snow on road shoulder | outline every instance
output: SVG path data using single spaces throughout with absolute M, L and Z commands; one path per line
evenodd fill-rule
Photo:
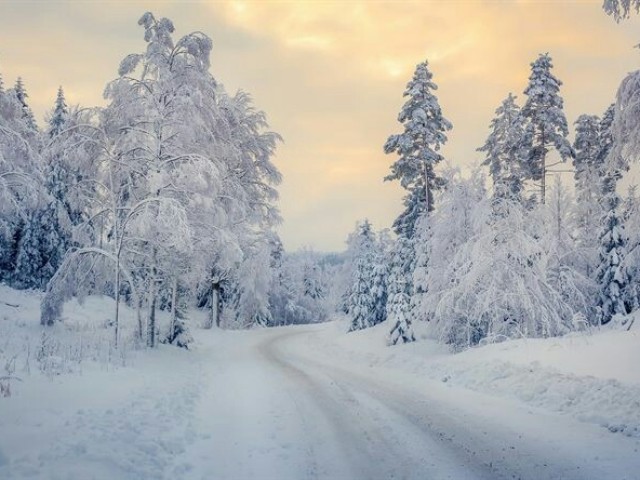
M 640 364 L 640 327 L 629 332 L 613 329 L 558 338 L 517 340 L 474 348 L 458 354 L 451 354 L 446 347 L 421 335 L 420 341 L 405 346 L 385 347 L 387 328 L 385 324 L 360 332 L 346 333 L 347 325 L 339 319 L 328 328 L 321 329 L 307 339 L 307 350 L 339 362 L 359 363 L 375 369 L 385 368 L 397 370 L 445 383 L 451 387 L 460 387 L 492 395 L 513 399 L 553 412 L 564 414 L 584 422 L 597 424 L 610 430 L 634 437 L 640 437 Z
M 202 356 L 197 353 L 162 345 L 153 351 L 134 349 L 130 338 L 136 323 L 134 311 L 122 305 L 122 341 L 119 349 L 113 348 L 113 328 L 105 323 L 113 311 L 113 301 L 106 297 L 89 297 L 81 304 L 74 300 L 64 306 L 64 323 L 45 328 L 38 325 L 40 293 L 13 290 L 0 285 L 0 377 L 6 376 L 5 365 L 9 361 L 15 378 L 11 383 L 11 395 L 0 399 L 0 478 L 63 480 L 95 478 L 161 478 L 173 469 L 183 467 L 172 464 L 172 458 L 198 439 L 194 428 L 193 407 L 201 395 Z

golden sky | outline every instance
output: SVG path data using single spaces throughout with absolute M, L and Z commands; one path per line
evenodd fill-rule
M 285 221 L 279 231 L 288 249 L 309 245 L 321 250 L 343 250 L 345 238 L 357 219 L 368 217 L 378 229 L 389 226 L 400 211 L 402 193 L 399 186 L 381 181 L 394 158 L 381 153 L 387 135 L 401 131 L 396 118 L 403 101 L 402 94 L 417 62 L 429 59 L 444 114 L 455 125 L 444 153 L 452 164 L 469 167 L 482 158 L 474 150 L 484 142 L 495 107 L 512 91 L 521 99 L 529 73 L 529 64 L 541 52 L 549 52 L 555 61 L 555 73 L 564 83 L 562 91 L 570 124 L 582 113 L 600 114 L 612 102 L 621 79 L 630 71 L 640 68 L 640 52 L 632 47 L 640 42 L 640 17 L 618 24 L 603 13 L 600 0 L 554 0 L 308 1 L 90 1 L 0 0 L 0 71 L 9 86 L 19 74 L 24 80 L 39 121 L 52 104 L 59 84 L 63 86 L 70 104 L 101 105 L 103 86 L 117 75 L 118 64 L 126 54 L 143 50 L 144 44 L 137 20 L 147 10 L 174 20 L 178 36 L 199 29 L 213 38 L 212 73 L 232 92 L 241 87 L 252 94 L 257 106 L 266 111 L 272 128 L 285 138 L 276 159 L 285 179 L 281 189 L 281 208 Z

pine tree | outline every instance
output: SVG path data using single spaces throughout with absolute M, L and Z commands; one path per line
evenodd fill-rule
M 551 73 L 553 66 L 551 57 L 547 54 L 542 54 L 531 65 L 531 72 L 528 85 L 524 92 L 528 99 L 521 112 L 526 122 L 524 139 L 523 139 L 525 178 L 539 184 L 540 188 L 540 202 L 545 203 L 546 185 L 546 175 L 548 171 L 547 156 L 551 149 L 555 149 L 563 162 L 573 157 L 573 150 L 567 139 L 568 133 L 568 126 L 563 110 L 563 100 L 559 93 L 562 82 Z
M 388 285 L 387 317 L 391 327 L 388 340 L 389 345 L 395 345 L 400 342 L 407 343 L 415 341 L 415 338 L 412 327 L 410 307 L 411 281 L 411 258 L 413 254 L 413 249 L 411 245 L 411 241 L 401 235 L 397 240 L 392 254 Z
M 53 112 L 49 120 L 49 124 L 48 133 L 51 138 L 55 137 L 61 133 L 67 120 L 68 120 L 69 112 L 62 87 L 60 86 L 58 90 Z
M 428 291 L 430 267 L 432 229 L 432 222 L 431 215 L 423 213 L 417 223 L 415 236 L 413 239 L 413 248 L 411 262 L 411 270 L 412 274 L 411 281 L 412 289 L 410 297 L 410 313 L 412 321 L 428 321 L 424 304 L 424 300 Z
M 413 78 L 407 85 L 403 97 L 408 97 L 397 119 L 404 127 L 403 133 L 390 136 L 384 146 L 385 153 L 398 153 L 399 159 L 391 165 L 391 173 L 384 180 L 399 180 L 402 187 L 412 192 L 421 191 L 425 200 L 424 211 L 429 212 L 433 211 L 433 191 L 442 186 L 434 170 L 435 166 L 444 159 L 439 149 L 447 142 L 446 132 L 452 128 L 451 124 L 443 115 L 437 98 L 433 93 L 438 87 L 432 80 L 433 75 L 428 68 L 428 61 L 417 65 Z
M 521 149 L 521 145 L 524 135 L 524 125 L 519 106 L 515 103 L 516 97 L 510 93 L 495 112 L 496 114 L 490 125 L 491 132 L 484 145 L 477 150 L 486 154 L 483 165 L 488 166 L 493 182 L 495 196 L 509 196 L 514 199 L 521 199 L 523 172 Z
M 348 305 L 349 314 L 351 318 L 351 323 L 349 331 L 359 330 L 371 327 L 375 324 L 375 299 L 372 291 L 375 256 L 374 246 L 374 238 L 370 223 L 366 220 L 359 226 L 356 240 L 356 247 L 352 285 Z
M 373 278 L 371 291 L 374 301 L 374 324 L 378 324 L 386 320 L 386 307 L 388 299 L 387 284 L 388 279 L 387 278 L 388 274 L 387 265 L 384 257 L 383 252 L 377 251 L 374 257 Z
M 14 285 L 19 288 L 28 288 L 43 289 L 62 263 L 67 250 L 72 246 L 71 226 L 80 222 L 82 209 L 78 206 L 73 207 L 69 198 L 69 190 L 79 177 L 79 173 L 71 168 L 69 160 L 56 151 L 56 147 L 50 143 L 42 150 L 42 156 L 46 163 L 44 167 L 44 185 L 46 192 L 40 206 L 28 214 L 18 246 L 18 252 L 12 277 Z M 68 111 L 62 90 L 60 87 L 53 112 L 49 120 L 48 134 L 53 141 L 64 127 L 68 117 Z
M 31 130 L 36 131 L 38 130 L 37 124 L 33 113 L 30 107 L 27 102 L 28 95 L 25 87 L 21 77 L 18 77 L 14 89 L 17 97 L 19 101 L 22 106 L 22 114 L 25 121 L 27 125 Z
M 616 191 L 616 185 L 620 175 L 616 170 L 609 168 L 602 181 L 603 201 L 603 207 L 605 211 L 602 228 L 599 236 L 600 246 L 599 258 L 600 262 L 596 275 L 599 288 L 599 295 L 597 301 L 597 322 L 602 325 L 610 322 L 615 314 L 627 314 L 627 309 L 625 303 L 624 293 L 630 280 L 628 273 L 624 265 L 624 261 L 626 253 L 626 242 L 623 225 L 618 210 L 620 206 L 620 199 Z
M 603 171 L 602 158 L 601 154 L 602 150 L 600 130 L 601 121 L 597 116 L 587 115 L 580 115 L 575 123 L 576 127 L 576 135 L 574 143 L 575 156 L 573 160 L 576 197 L 575 208 L 575 215 L 577 223 L 577 245 L 581 252 L 583 271 L 586 276 L 592 278 L 598 255 L 598 238 L 602 214 L 601 206 L 599 201 L 601 194 L 600 188 Z
M 403 199 L 404 209 L 402 213 L 397 217 L 393 224 L 393 229 L 396 234 L 400 236 L 404 236 L 409 239 L 413 239 L 416 232 L 416 226 L 422 211 L 425 211 L 426 202 L 423 188 L 415 188 L 407 193 Z

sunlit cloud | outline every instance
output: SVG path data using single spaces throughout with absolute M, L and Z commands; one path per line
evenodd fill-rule
M 213 37 L 212 72 L 232 92 L 241 87 L 253 94 L 257 107 L 266 110 L 271 126 L 285 137 L 275 159 L 284 174 L 280 203 L 285 221 L 280 232 L 288 249 L 310 244 L 322 249 L 339 249 L 356 219 L 368 216 L 378 228 L 389 226 L 401 208 L 401 188 L 383 180 L 393 159 L 381 150 L 387 136 L 400 130 L 396 117 L 404 100 L 402 94 L 418 62 L 429 59 L 444 114 L 455 125 L 444 152 L 449 161 L 466 167 L 481 159 L 476 149 L 483 142 L 495 108 L 510 91 L 522 101 L 531 63 L 541 51 L 552 53 L 570 124 L 581 113 L 601 113 L 614 97 L 617 86 L 627 72 L 640 67 L 640 54 L 631 47 L 640 41 L 640 16 L 618 25 L 601 11 L 601 0 L 584 2 L 496 1 L 465 0 L 449 1 L 235 1 L 205 2 L 0 2 L 0 69 L 7 85 L 23 75 L 33 107 L 40 118 L 52 105 L 57 87 L 62 84 L 71 103 L 101 106 L 104 84 L 116 76 L 118 63 L 125 55 L 145 48 L 137 19 L 148 8 L 175 21 L 178 36 L 197 29 Z

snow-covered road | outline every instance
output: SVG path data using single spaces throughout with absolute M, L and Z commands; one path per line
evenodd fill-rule
M 235 332 L 203 332 L 199 347 L 191 353 L 164 347 L 143 357 L 132 367 L 86 377 L 61 377 L 49 384 L 47 398 L 37 398 L 27 384 L 17 396 L 0 403 L 0 478 L 81 479 L 263 479 L 286 480 L 327 479 L 538 479 L 640 479 L 640 457 L 638 439 L 610 433 L 604 428 L 531 408 L 521 403 L 474 392 L 396 369 L 374 366 L 351 355 L 329 354 L 325 346 L 336 327 L 324 325 Z
M 188 478 L 361 479 L 467 479 L 476 478 L 567 479 L 640 478 L 640 458 L 637 441 L 562 417 L 534 410 L 520 404 L 425 380 L 400 372 L 371 367 L 365 363 L 345 363 L 343 359 L 329 356 L 315 339 L 326 336 L 326 326 L 275 329 L 253 332 L 225 353 L 226 359 L 211 364 L 225 365 L 224 370 L 213 368 L 209 391 L 201 404 L 210 413 L 199 417 L 209 419 L 199 427 L 212 433 L 211 442 L 204 442 L 189 463 L 198 466 Z

